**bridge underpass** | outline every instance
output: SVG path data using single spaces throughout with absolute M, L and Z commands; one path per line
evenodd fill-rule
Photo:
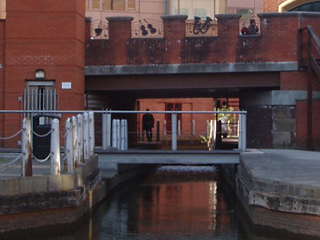
M 193 150 L 185 151 L 154 151 L 144 150 L 134 151 L 130 151 L 106 152 L 102 152 L 98 153 L 99 157 L 99 166 L 101 170 L 101 175 L 103 179 L 108 179 L 115 175 L 118 171 L 118 166 L 122 164 L 131 165 L 189 165 L 187 166 L 194 165 L 227 165 L 235 165 L 239 164 L 240 150 L 232 150 L 200 151 L 191 151 Z

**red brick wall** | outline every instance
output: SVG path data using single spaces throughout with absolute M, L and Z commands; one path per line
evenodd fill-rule
M 297 101 L 296 106 L 296 139 L 297 147 L 300 148 L 306 148 L 307 128 L 307 102 L 305 101 Z M 314 101 L 313 104 L 313 119 L 312 123 L 313 137 L 314 146 L 316 149 L 320 149 L 320 121 L 319 123 L 320 115 L 320 101 Z
M 158 39 L 133 39 L 130 37 L 131 29 L 131 25 L 123 25 L 121 21 L 115 21 L 109 22 L 110 35 L 110 39 L 104 40 L 93 40 L 89 42 L 86 53 L 86 65 L 118 65 L 117 61 L 122 64 L 134 65 L 157 64 L 211 63 L 242 62 L 294 62 L 298 60 L 297 54 L 298 52 L 297 48 L 298 28 L 309 24 L 314 25 L 317 33 L 320 33 L 320 28 L 317 23 L 319 18 L 304 15 L 292 14 L 269 14 L 263 13 L 258 15 L 260 19 L 261 35 L 253 36 L 239 36 L 239 19 L 240 15 L 234 14 L 225 14 L 217 15 L 218 21 L 218 37 L 185 37 L 185 21 L 171 15 L 164 18 L 164 38 Z M 120 38 L 125 28 L 126 38 Z M 115 47 L 114 40 L 119 38 L 120 39 Z M 114 33 L 110 32 L 113 29 L 119 29 Z M 117 38 L 112 35 L 116 33 Z
M 35 0 L 31 1 L 17 0 L 11 0 L 7 2 L 7 17 L 5 23 L 6 27 L 5 38 L 5 86 L 4 91 L 6 95 L 4 105 L 4 109 L 17 110 L 21 110 L 21 103 L 17 98 L 23 94 L 26 79 L 34 79 L 34 74 L 37 69 L 44 69 L 46 74 L 46 79 L 55 80 L 57 93 L 59 96 L 59 106 L 60 110 L 81 110 L 85 107 L 83 98 L 84 92 L 84 68 L 85 56 L 84 52 L 85 44 L 85 1 L 62 0 Z M 5 122 L 5 128 L 8 133 L 16 132 L 20 127 L 20 116 L 16 115 L 6 115 Z M 65 90 L 61 87 L 63 82 L 71 82 L 72 86 L 71 90 Z
M 0 65 L 1 63 L 0 68 L 0 109 L 4 109 L 4 102 L 5 98 L 4 93 L 4 86 L 5 88 L 4 81 L 4 45 L 5 41 L 4 40 L 5 22 L 3 20 L 1 21 L 0 22 Z M 3 114 L 0 114 L 0 136 L 3 136 L 4 130 L 4 126 L 3 122 L 4 116 Z

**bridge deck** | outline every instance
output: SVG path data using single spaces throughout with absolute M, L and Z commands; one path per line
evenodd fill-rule
M 240 151 L 238 150 L 215 150 L 211 151 L 197 150 L 179 150 L 175 151 L 153 150 L 130 150 L 126 151 L 116 151 L 102 152 L 98 153 L 99 155 L 99 163 L 101 167 L 105 166 L 110 163 L 121 164 L 169 164 L 202 165 L 225 164 L 238 164 Z

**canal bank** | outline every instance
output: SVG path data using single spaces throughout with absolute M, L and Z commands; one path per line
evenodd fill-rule
M 108 177 L 102 180 L 97 153 L 89 160 L 82 164 L 72 173 L 63 172 L 59 175 L 50 175 L 50 161 L 43 162 L 43 163 L 33 160 L 33 177 L 21 177 L 21 161 L 16 162 L 7 167 L 3 168 L 6 164 L 19 156 L 20 152 L 13 152 L 5 151 L 0 154 L 0 167 L 4 169 L 0 174 L 0 239 L 8 239 L 17 235 L 22 237 L 25 233 L 29 236 L 43 232 L 59 231 L 59 229 L 74 229 L 78 227 L 78 223 L 83 221 L 87 214 L 91 212 L 109 193 L 122 183 L 136 178 L 149 172 L 155 166 L 120 165 L 115 169 L 111 169 L 103 173 Z
M 315 152 L 292 150 L 253 150 L 240 154 L 240 161 L 235 179 L 236 189 L 237 196 L 250 219 L 254 225 L 259 226 L 268 227 L 293 233 L 319 237 L 320 235 L 320 223 L 319 219 L 320 213 L 320 152 Z

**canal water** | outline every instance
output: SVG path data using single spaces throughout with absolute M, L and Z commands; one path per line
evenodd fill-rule
M 76 229 L 72 228 L 54 232 L 48 235 L 42 232 L 41 235 L 22 238 L 26 239 L 65 240 L 103 240 L 107 239 L 116 240 L 126 239 L 131 240 L 189 240 L 193 239 L 202 240 L 208 239 L 223 240 L 275 240 L 302 239 L 296 236 L 292 236 L 267 229 L 258 229 L 252 228 L 242 213 L 232 190 L 226 186 L 216 167 L 176 166 L 164 166 L 142 179 L 128 183 L 115 191 L 102 203 L 83 219 Z

